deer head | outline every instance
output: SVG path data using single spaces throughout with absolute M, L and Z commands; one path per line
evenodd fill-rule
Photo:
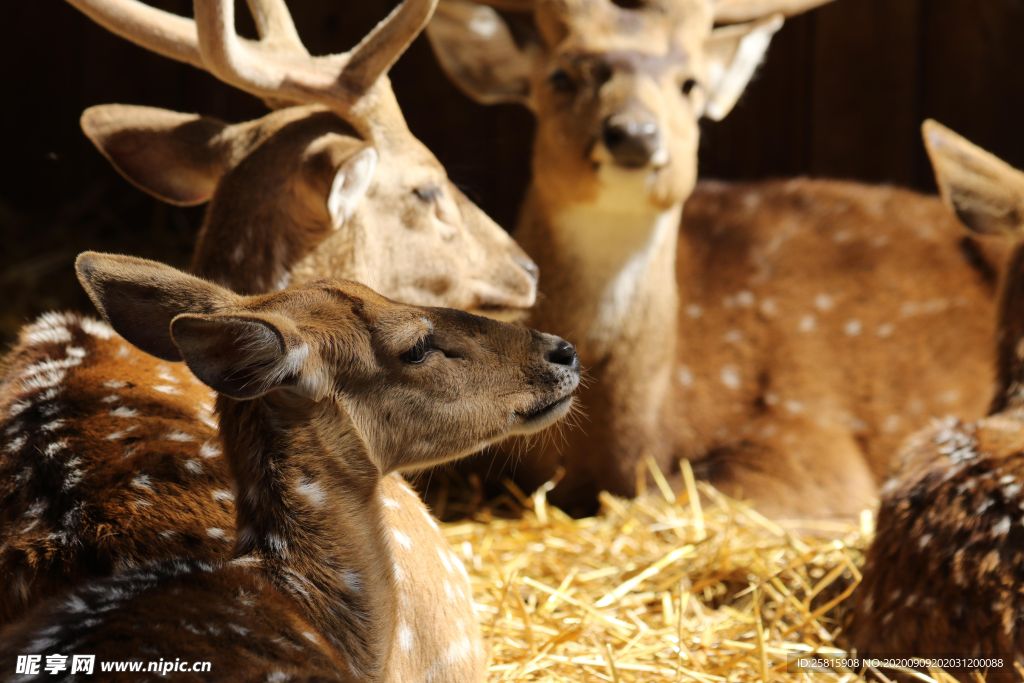
M 703 115 L 719 121 L 732 109 L 753 74 L 786 13 L 795 13 L 819 4 L 824 0 L 756 2 L 689 0 L 551 0 L 476 3 L 459 0 L 442 0 L 427 31 L 443 69 L 466 94 L 482 103 L 517 102 L 533 110 L 538 122 L 534 154 L 534 188 L 549 206 L 593 203 L 606 188 L 615 188 L 615 203 L 665 209 L 686 199 L 695 183 L 699 120 Z M 490 6 L 533 12 L 533 28 L 507 20 Z M 711 30 L 715 21 L 737 21 L 755 19 L 754 23 Z
M 530 307 L 535 297 L 536 267 L 508 236 L 452 184 L 438 160 L 410 133 L 385 75 L 432 14 L 436 0 L 406 0 L 350 53 L 312 58 L 302 46 L 283 0 L 254 0 L 250 3 L 262 40 L 249 41 L 234 35 L 233 2 L 197 1 L 195 22 L 131 0 L 68 0 L 73 5 L 110 30 L 146 48 L 206 70 L 231 85 L 263 98 L 278 110 L 256 121 L 230 125 L 212 118 L 123 105 L 92 107 L 82 116 L 82 128 L 97 147 L 129 181 L 158 198 L 180 205 L 210 203 L 195 255 L 195 271 L 244 293 L 266 292 L 326 274 L 357 279 L 401 300 L 424 305 L 446 305 L 489 313 Z
M 397 304 L 359 283 L 320 279 L 278 293 L 246 297 L 158 263 L 135 258 L 85 253 L 77 261 L 78 276 L 105 319 L 130 343 L 162 360 L 185 361 L 196 377 L 222 395 L 242 402 L 279 392 L 311 402 L 336 401 L 352 419 L 381 473 L 420 468 L 464 455 L 511 434 L 531 433 L 554 423 L 569 411 L 581 368 L 572 346 L 555 337 L 459 311 Z

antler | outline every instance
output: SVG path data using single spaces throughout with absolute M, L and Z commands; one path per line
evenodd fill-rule
M 831 2 L 833 0 L 711 0 L 714 10 L 715 22 L 722 24 L 739 23 L 751 21 L 775 14 L 782 14 L 788 17 L 802 13 Z
M 66 0 L 108 30 L 147 49 L 208 71 L 225 82 L 271 102 L 316 103 L 349 110 L 376 84 L 426 25 L 436 6 L 438 0 L 405 0 L 350 52 L 322 57 L 311 57 L 301 42 L 284 0 L 247 0 L 262 39 L 258 42 L 240 38 L 234 30 L 234 3 L 229 0 L 195 0 L 195 21 L 153 8 L 136 0 Z

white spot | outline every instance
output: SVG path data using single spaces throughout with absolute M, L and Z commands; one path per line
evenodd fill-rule
M 723 340 L 727 343 L 737 344 L 741 343 L 743 339 L 743 335 L 741 331 L 737 330 L 730 330 L 723 335 Z
M 42 329 L 29 332 L 24 335 L 23 339 L 26 344 L 32 346 L 45 343 L 57 344 L 70 342 L 73 339 L 71 333 L 64 327 L 54 327 L 56 328 Z
M 834 302 L 832 298 L 826 294 L 820 294 L 815 297 L 814 302 L 815 307 L 822 312 L 826 312 L 830 310 L 834 307 Z
M 110 410 L 109 415 L 120 418 L 133 418 L 138 415 L 138 411 L 134 409 L 125 406 L 121 406 L 111 411 Z M 115 396 L 111 398 L 118 398 Z
M 61 440 L 47 445 L 43 453 L 48 457 L 53 457 L 62 450 L 68 447 L 68 442 L 65 440 Z
M 407 654 L 411 653 L 414 643 L 414 638 L 412 630 L 403 621 L 398 628 L 398 641 L 403 652 Z
M 112 433 L 105 437 L 106 440 L 118 440 L 122 438 L 129 433 L 137 429 L 138 425 L 132 425 L 123 430 Z
M 680 384 L 686 387 L 689 387 L 693 385 L 694 379 L 692 372 L 687 366 L 683 365 L 677 370 L 677 378 Z
M 774 317 L 778 311 L 777 303 L 772 299 L 765 299 L 760 306 L 761 313 L 767 317 Z
M 397 529 L 393 529 L 393 533 L 396 541 L 405 549 L 412 549 L 412 540 L 408 535 L 401 531 Z
M 120 399 L 119 395 L 113 394 L 101 399 L 101 403 L 113 403 L 119 401 Z
M 1012 523 L 1010 516 L 1004 516 L 1001 520 L 992 527 L 992 533 L 997 536 L 1003 536 L 1009 533 Z
M 221 455 L 221 452 L 216 446 L 212 445 L 208 442 L 206 442 L 200 447 L 199 451 L 199 455 L 204 458 L 212 458 Z
M 156 385 L 151 387 L 156 391 L 170 395 L 177 394 L 178 390 L 176 387 L 168 385 Z
M 438 553 L 442 563 L 447 571 L 450 573 L 454 571 L 454 568 L 449 558 L 450 551 L 439 547 L 438 549 Z
M 9 453 L 15 453 L 20 450 L 26 441 L 26 437 L 24 435 L 20 435 L 12 440 L 6 447 L 6 451 Z
M 82 318 L 80 322 L 81 329 L 91 335 L 103 339 L 108 340 L 113 337 L 115 333 L 113 329 L 104 322 L 99 321 L 89 318 Z
M 137 474 L 132 481 L 132 486 L 139 488 L 148 490 L 152 492 L 151 479 L 149 475 L 143 474 Z
M 343 569 L 338 572 L 339 578 L 349 592 L 359 594 L 362 590 L 362 578 L 360 574 L 354 570 L 348 569 Z
M 891 434 L 897 432 L 900 428 L 901 418 L 897 415 L 894 414 L 886 417 L 882 425 L 883 432 Z
M 735 390 L 741 386 L 741 381 L 738 369 L 734 366 L 729 365 L 721 367 L 720 376 L 722 384 L 728 388 Z
M 753 293 L 747 290 L 744 290 L 737 293 L 734 297 L 735 304 L 740 307 L 745 308 L 749 308 L 753 306 L 755 302 L 755 297 Z
M 385 507 L 391 509 L 400 509 L 401 505 L 393 499 L 387 497 L 383 497 L 382 502 Z
M 815 330 L 816 326 L 816 320 L 814 316 L 810 315 L 806 315 L 801 318 L 798 326 L 799 332 L 807 333 Z
M 918 542 L 919 549 L 923 549 L 927 547 L 930 543 L 933 537 L 931 533 L 926 533 L 921 536 Z
M 844 326 L 844 332 L 849 336 L 857 336 L 861 334 L 862 330 L 862 325 L 860 321 L 856 319 L 850 319 Z
M 701 306 L 695 304 L 691 304 L 686 307 L 685 311 L 688 316 L 692 319 L 697 319 L 701 317 L 703 313 L 703 310 Z
M 894 330 L 894 325 L 890 323 L 886 323 L 881 325 L 877 328 L 877 333 L 878 337 L 883 338 L 889 338 L 893 334 Z
M 799 401 L 795 400 L 787 400 L 784 404 L 784 408 L 789 412 L 795 414 L 801 413 L 804 408 L 803 404 Z
M 234 502 L 234 496 L 229 492 L 225 490 L 217 490 L 212 493 L 213 500 L 219 501 Z
M 222 529 L 218 528 L 207 528 L 207 535 L 212 538 L 219 539 L 225 538 L 226 534 Z
M 202 467 L 200 463 L 195 460 L 192 459 L 185 461 L 184 466 L 187 470 L 196 475 L 202 474 Z
M 319 482 L 314 481 L 295 486 L 295 492 L 304 497 L 309 504 L 315 507 L 323 507 L 326 502 L 326 495 L 322 487 Z
M 102 385 L 106 388 L 117 389 L 124 388 L 127 386 L 124 382 L 116 380 L 109 380 Z
M 303 636 L 312 642 L 319 644 L 319 638 L 314 634 L 310 632 L 303 632 Z
M 162 439 L 176 442 L 189 442 L 194 440 L 194 437 L 180 431 L 171 431 L 164 435 Z

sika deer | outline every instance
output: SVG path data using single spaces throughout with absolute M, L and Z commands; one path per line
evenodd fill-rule
M 399 305 L 354 282 L 319 280 L 275 294 L 246 297 L 148 260 L 86 253 L 76 262 L 80 279 L 109 324 L 128 341 L 166 362 L 184 360 L 194 375 L 216 391 L 220 433 L 237 494 L 235 559 L 221 564 L 181 557 L 91 582 L 46 603 L 2 634 L 0 661 L 13 672 L 15 654 L 89 651 L 101 660 L 137 657 L 207 659 L 214 667 L 207 680 L 483 680 L 486 655 L 474 621 L 445 619 L 446 601 L 437 600 L 439 613 L 423 624 L 408 603 L 455 590 L 468 602 L 469 582 L 451 571 L 452 553 L 417 497 L 406 490 L 399 473 L 453 460 L 512 434 L 530 434 L 553 424 L 569 411 L 580 368 L 572 347 L 556 337 L 452 310 Z M 401 666 L 413 649 L 431 666 L 413 672 Z M 405 518 L 427 517 L 429 533 L 420 536 L 423 525 L 406 526 Z
M 971 423 L 948 418 L 914 435 L 901 449 L 889 482 L 884 487 L 876 537 L 867 556 L 850 641 L 863 654 L 1005 656 L 1005 668 L 990 672 L 986 680 L 1014 681 L 1013 658 L 1024 654 L 1024 444 L 1024 174 L 932 121 L 924 125 L 925 138 L 942 195 L 966 227 L 981 235 L 1002 235 L 1015 249 L 1002 288 L 997 345 L 997 388 L 988 417 Z
M 384 76 L 360 100 L 358 79 L 342 74 L 355 101 L 339 101 L 336 107 L 290 107 L 252 123 L 226 127 L 208 119 L 118 105 L 90 110 L 82 119 L 87 133 L 128 177 L 171 201 L 213 199 L 194 262 L 197 273 L 250 294 L 276 288 L 293 272 L 298 283 L 319 274 L 372 282 L 393 297 L 420 304 L 451 303 L 493 315 L 502 307 L 528 306 L 534 297 L 531 263 L 503 232 L 448 182 L 438 162 L 407 132 Z M 226 463 L 220 456 L 210 392 L 183 367 L 160 362 L 132 348 L 103 325 L 52 313 L 24 331 L 0 381 L 0 626 L 18 617 L 41 599 L 92 578 L 180 555 L 208 561 L 228 558 L 234 535 L 234 511 Z M 106 26 L 172 57 L 195 56 L 197 41 L 214 27 L 165 14 L 131 1 L 90 2 L 77 4 Z M 429 9 L 414 1 L 405 3 L 354 52 L 364 64 L 369 46 L 393 60 L 411 39 L 408 23 Z M 267 0 L 253 4 L 262 33 L 277 42 L 293 32 L 283 4 Z M 368 146 L 355 130 L 368 130 L 381 139 Z M 176 35 L 182 44 L 175 50 L 157 38 Z M 476 618 L 470 604 L 458 602 L 465 620 Z M 268 16 L 279 26 L 276 33 L 267 28 Z
M 106 157 L 130 182 L 164 201 L 186 205 L 210 203 L 198 241 L 193 271 L 242 293 L 261 293 L 326 275 L 367 282 L 386 295 L 419 305 L 442 305 L 516 318 L 535 301 L 536 268 L 509 236 L 455 187 L 436 158 L 410 133 L 385 74 L 420 31 L 435 8 L 436 0 L 408 0 L 349 53 L 311 58 L 299 40 L 283 0 L 250 0 L 262 41 L 256 43 L 234 36 L 233 2 L 206 0 L 195 3 L 198 23 L 130 0 L 67 0 L 71 4 L 111 31 L 145 48 L 208 71 L 225 82 L 283 108 L 255 121 L 229 125 L 212 118 L 128 105 L 91 107 L 82 117 L 83 130 Z
M 443 68 L 464 91 L 482 103 L 520 102 L 537 114 L 532 181 L 514 236 L 540 267 L 542 293 L 529 324 L 572 339 L 594 381 L 578 398 L 589 419 L 561 443 L 527 453 L 515 467 L 523 486 L 543 483 L 560 463 L 567 471 L 550 499 L 578 513 L 592 512 L 598 490 L 632 495 L 642 454 L 651 453 L 666 472 L 683 456 L 693 461 L 696 473 L 731 495 L 753 498 L 769 514 L 791 516 L 855 515 L 871 505 L 893 449 L 902 437 L 937 413 L 979 411 L 989 393 L 987 342 L 994 330 L 994 285 L 959 248 L 964 233 L 938 201 L 900 190 L 811 181 L 739 186 L 703 185 L 692 211 L 682 209 L 695 184 L 699 118 L 726 116 L 781 22 L 772 11 L 795 12 L 823 2 L 707 2 L 703 0 L 540 0 L 513 4 L 533 8 L 535 34 L 480 4 L 444 0 L 427 30 Z M 758 19 L 753 24 L 711 30 L 713 21 Z

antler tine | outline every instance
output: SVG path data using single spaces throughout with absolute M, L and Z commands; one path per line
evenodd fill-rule
M 382 21 L 349 53 L 350 58 L 341 76 L 344 83 L 356 93 L 366 92 L 385 74 L 426 26 L 436 8 L 438 0 L 405 0 L 391 14 Z
M 774 14 L 782 14 L 789 17 L 806 12 L 833 1 L 833 0 L 713 0 L 715 22 L 720 24 L 741 23 L 756 20 Z
M 298 34 L 291 15 L 284 0 L 246 0 L 255 21 L 260 36 L 263 42 L 272 48 L 279 47 L 289 52 L 304 55 L 309 55 Z
M 337 57 L 316 58 L 294 55 L 276 55 L 238 37 L 234 28 L 234 3 L 229 0 L 193 0 L 199 47 L 205 67 L 218 78 L 247 92 L 272 101 L 319 102 L 330 104 L 351 103 L 351 95 L 336 83 L 340 69 Z
M 66 0 L 73 6 L 94 21 L 113 33 L 142 47 L 172 59 L 190 64 L 201 69 L 206 69 L 201 56 L 195 23 L 189 19 L 157 9 L 134 0 Z
M 515 12 L 533 12 L 536 8 L 536 0 L 472 0 L 478 4 L 489 6 L 497 10 Z

